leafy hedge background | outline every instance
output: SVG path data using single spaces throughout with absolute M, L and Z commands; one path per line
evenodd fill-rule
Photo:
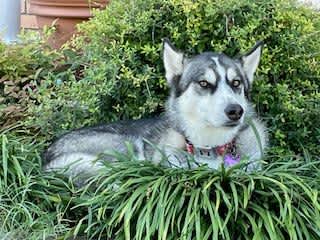
M 318 68 L 320 43 L 318 34 L 320 21 L 318 13 L 293 5 L 291 1 L 270 0 L 266 1 L 229 1 L 217 0 L 185 1 L 174 0 L 170 1 L 114 1 L 105 12 L 97 13 L 93 20 L 80 26 L 83 36 L 74 40 L 74 47 L 82 53 L 78 55 L 73 51 L 66 54 L 70 67 L 65 72 L 52 75 L 46 82 L 46 86 L 40 85 L 37 99 L 40 104 L 31 110 L 32 115 L 36 116 L 32 121 L 43 127 L 44 132 L 73 128 L 98 122 L 107 122 L 118 119 L 138 118 L 154 113 L 162 112 L 167 93 L 161 57 L 161 39 L 168 36 L 176 46 L 191 55 L 207 50 L 214 51 L 223 51 L 232 56 L 246 52 L 259 40 L 263 40 L 265 45 L 252 96 L 260 115 L 267 119 L 274 145 L 288 147 L 296 152 L 302 152 L 304 148 L 319 154 L 318 142 L 320 137 L 318 116 L 319 112 L 319 82 L 320 68 Z
M 37 240 L 41 236 L 66 236 L 86 234 L 91 237 L 119 234 L 119 238 L 134 234 L 133 228 L 128 227 L 128 221 L 134 226 L 143 213 L 157 211 L 153 207 L 143 210 L 146 191 L 174 193 L 170 181 L 176 182 L 177 186 L 188 189 L 191 184 L 193 190 L 183 201 L 171 202 L 167 215 L 174 208 L 181 219 L 188 216 L 193 224 L 179 221 L 179 227 L 166 232 L 168 239 L 176 239 L 183 231 L 182 239 L 202 239 L 217 234 L 224 239 L 277 239 L 318 239 L 320 235 L 319 198 L 320 175 L 319 170 L 320 116 L 320 53 L 320 14 L 289 0 L 268 0 L 264 1 L 240 0 L 113 0 L 105 11 L 97 12 L 95 18 L 79 26 L 81 34 L 61 50 L 56 51 L 26 35 L 23 45 L 6 46 L 0 42 L 0 116 L 2 153 L 0 175 L 0 229 L 14 238 L 29 236 Z M 176 47 L 191 55 L 204 51 L 222 51 L 232 56 L 247 52 L 259 39 L 265 42 L 261 63 L 256 74 L 252 97 L 259 114 L 267 123 L 271 137 L 271 150 L 266 160 L 269 164 L 265 171 L 255 175 L 246 174 L 239 169 L 220 173 L 200 169 L 199 172 L 160 169 L 145 163 L 146 171 L 141 171 L 141 165 L 132 163 L 111 167 L 109 179 L 101 184 L 111 191 L 92 191 L 86 188 L 78 190 L 69 180 L 41 173 L 41 151 L 52 138 L 70 129 L 102 122 L 143 117 L 162 113 L 168 90 L 164 76 L 161 53 L 163 37 L 169 37 Z M 123 176 L 119 187 L 121 191 L 116 195 L 105 184 L 119 175 Z M 139 228 L 137 238 L 147 231 L 150 237 L 155 236 L 158 223 L 152 220 L 149 229 Z M 207 232 L 199 231 L 199 226 L 205 227 L 209 219 L 220 227 Z M 215 203 L 222 201 L 222 205 L 213 205 L 216 211 L 210 212 L 210 203 L 202 202 L 207 195 Z M 157 212 L 152 219 L 172 219 L 173 224 L 177 219 Z M 197 205 L 202 206 L 194 211 L 200 215 L 191 216 L 187 209 Z M 234 192 L 232 184 L 240 182 L 242 191 Z M 161 199 L 151 198 L 156 202 L 165 201 L 166 195 L 160 195 Z M 156 185 L 149 176 L 154 174 L 159 181 Z M 233 201 L 239 208 L 233 208 L 228 204 Z M 240 229 L 228 228 L 238 224 Z M 202 192 L 209 183 L 208 192 Z M 123 208 L 130 214 L 124 215 Z M 132 205 L 136 201 L 140 204 Z

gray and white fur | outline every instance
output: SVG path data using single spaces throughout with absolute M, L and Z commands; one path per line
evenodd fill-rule
M 64 135 L 50 145 L 43 155 L 46 162 L 45 170 L 54 170 L 68 168 L 66 175 L 76 176 L 83 173 L 93 175 L 101 168 L 101 162 L 95 160 L 104 152 L 113 150 L 125 153 L 127 151 L 126 142 L 131 142 L 138 159 L 160 162 L 162 154 L 149 144 L 145 140 L 155 145 L 168 157 L 170 166 L 181 167 L 188 166 L 185 148 L 187 139 L 197 148 L 220 146 L 235 140 L 238 153 L 242 156 L 246 156 L 251 163 L 249 169 L 259 168 L 258 160 L 262 157 L 261 144 L 263 150 L 267 144 L 267 137 L 265 125 L 258 119 L 249 101 L 248 97 L 252 83 L 254 79 L 254 74 L 258 66 L 262 51 L 262 42 L 258 43 L 246 54 L 238 58 L 231 58 L 222 53 L 206 52 L 189 58 L 175 48 L 166 38 L 163 43 L 163 60 L 168 84 L 170 88 L 170 95 L 166 105 L 166 111 L 164 115 L 157 118 L 125 121 L 75 130 Z M 223 157 L 217 156 L 203 157 L 199 155 L 194 156 L 197 165 L 207 164 L 209 168 L 218 169 L 223 163 Z M 244 119 L 250 119 L 259 134 L 258 138 L 253 128 L 247 125 Z M 104 160 L 113 160 L 105 156 Z

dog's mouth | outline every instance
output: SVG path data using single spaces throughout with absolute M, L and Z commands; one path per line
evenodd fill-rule
M 235 127 L 240 125 L 242 123 L 239 121 L 231 121 L 224 123 L 224 125 L 222 126 L 227 127 Z
M 209 127 L 213 127 L 217 128 L 222 127 L 233 128 L 241 125 L 242 123 L 242 121 L 238 120 L 240 121 L 228 121 L 221 124 L 222 123 L 218 124 L 213 124 L 209 121 L 204 121 L 206 122 L 206 126 Z

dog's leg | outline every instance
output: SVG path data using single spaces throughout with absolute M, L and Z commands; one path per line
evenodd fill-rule
M 241 156 L 248 157 L 250 162 L 247 168 L 248 172 L 249 171 L 257 170 L 261 168 L 261 164 L 260 160 L 263 156 L 263 152 L 266 147 L 268 143 L 267 135 L 265 126 L 258 120 L 253 118 L 252 123 L 254 127 L 250 126 L 244 130 L 240 132 L 237 141 L 239 152 Z M 255 127 L 256 131 L 254 129 Z
M 83 153 L 68 153 L 70 154 L 65 154 L 58 157 L 52 161 L 47 164 L 44 168 L 47 171 L 65 171 L 65 174 L 69 176 L 76 176 L 80 173 L 91 172 L 97 172 L 101 167 L 101 163 L 97 162 L 94 161 L 97 160 L 97 156 L 89 154 Z

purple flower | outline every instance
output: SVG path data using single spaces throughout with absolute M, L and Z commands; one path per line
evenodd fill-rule
M 231 154 L 226 154 L 224 157 L 224 162 L 225 166 L 229 167 L 239 163 L 240 161 L 240 156 L 238 155 L 234 156 Z

